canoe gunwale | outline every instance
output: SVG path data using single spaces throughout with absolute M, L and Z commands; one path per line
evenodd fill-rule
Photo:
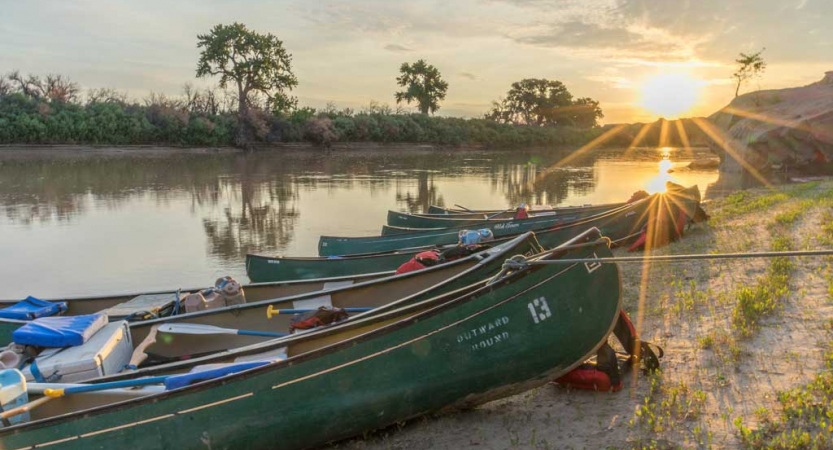
M 48 298 L 43 300 L 50 301 L 60 301 L 77 302 L 105 300 L 110 298 L 123 297 L 130 298 L 143 295 L 150 295 L 173 294 L 177 292 L 195 292 L 203 290 L 211 286 L 206 285 L 201 287 L 180 288 L 175 290 L 160 290 L 125 293 L 121 293 L 103 294 L 91 296 L 80 296 L 53 298 Z M 376 276 L 392 273 L 392 271 L 383 271 L 381 272 L 320 278 L 249 283 L 240 286 L 244 289 L 251 287 L 263 287 L 280 286 L 298 284 L 337 282 L 351 280 L 358 278 L 372 278 Z M 9 305 L 20 302 L 22 299 L 0 299 L 0 308 L 7 304 Z M 15 319 L 0 319 L 2 321 L 26 323 L 28 321 L 15 321 Z
M 138 322 L 134 325 L 150 326 L 167 322 L 176 319 L 185 317 L 190 318 L 212 315 L 222 311 L 233 314 L 237 311 L 265 307 L 278 301 L 282 302 L 311 297 L 315 297 L 328 294 L 337 291 L 362 288 L 375 283 L 383 283 L 420 276 L 424 274 L 438 271 L 452 267 L 469 263 L 474 260 L 478 260 L 473 267 L 486 260 L 492 260 L 499 255 L 504 254 L 535 234 L 531 232 L 527 232 L 514 238 L 510 241 L 500 243 L 506 246 L 506 251 L 488 255 L 484 257 L 482 252 L 476 253 L 467 257 L 419 270 L 390 276 L 385 278 L 369 280 L 343 287 L 336 287 L 284 297 L 234 305 L 223 308 L 211 309 L 173 316 L 154 319 Z M 495 246 L 486 250 L 495 250 Z
M 275 371 L 370 340 L 379 338 L 419 321 L 432 317 L 479 296 L 485 295 L 508 283 L 521 280 L 546 265 L 531 265 L 507 275 L 501 282 L 486 285 L 476 291 L 430 308 L 425 311 L 354 337 L 327 345 L 322 348 L 228 376 L 202 382 L 181 388 L 95 407 L 80 411 L 47 418 L 0 429 L 0 437 L 38 430 L 84 418 L 85 419 L 131 408 L 141 403 L 162 401 L 171 398 L 189 395 L 228 384 L 240 382 L 265 373 Z M 369 358 L 376 357 L 413 343 L 465 322 L 525 296 L 527 292 L 560 277 L 579 264 L 568 264 L 539 282 L 525 287 L 515 294 L 496 302 L 465 317 L 393 346 L 388 346 L 361 359 L 350 361 L 272 386 L 274 389 L 326 374 L 335 370 L 364 361 Z M 366 317 L 349 324 L 355 327 L 400 314 L 401 309 L 415 308 L 431 299 L 419 303 L 388 311 L 378 316 Z M 324 333 L 338 333 L 340 329 L 329 328 L 298 336 L 299 341 L 312 339 Z M 551 258 L 572 251 L 572 247 L 560 247 L 549 250 Z M 580 364 L 602 345 L 604 338 L 585 357 L 569 367 L 560 371 L 565 373 Z M 598 246 L 607 245 L 609 241 L 599 237 L 592 243 Z M 617 314 L 611 321 L 605 339 L 615 326 Z M 598 230 L 590 229 L 578 238 L 585 238 L 588 233 L 594 232 L 599 236 Z M 617 311 L 621 307 L 622 293 L 620 288 L 618 297 Z M 80 439 L 85 435 L 74 435 L 63 440 Z M 172 412 L 166 418 L 175 417 L 182 412 Z M 618 280 L 621 284 L 621 275 L 617 269 Z M 105 430 L 86 434 L 97 434 Z M 255 391 L 248 395 L 258 395 Z

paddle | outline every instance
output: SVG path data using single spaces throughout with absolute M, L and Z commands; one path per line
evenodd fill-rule
M 167 376 L 162 376 L 131 380 L 120 381 L 91 385 L 80 385 L 67 388 L 56 389 L 48 388 L 44 389 L 43 393 L 43 397 L 7 411 L 1 412 L 0 419 L 4 420 L 25 413 L 54 399 L 69 394 L 84 392 L 88 392 L 128 387 L 142 386 L 152 384 L 156 384 L 164 382 Z
M 169 376 L 159 376 L 155 377 L 151 377 L 102 383 L 97 384 L 81 385 L 63 388 L 48 388 L 44 389 L 43 393 L 45 397 L 58 398 L 70 394 L 89 392 L 122 388 L 144 386 L 154 384 L 164 383 Z
M 486 221 L 493 219 L 493 218 L 505 213 L 513 210 L 517 208 L 515 208 L 514 207 L 497 213 L 493 215 L 487 217 L 485 220 L 488 220 Z
M 308 313 L 309 312 L 315 311 L 318 309 L 275 309 L 273 305 L 269 305 L 267 309 L 267 317 L 270 319 L 275 315 Z M 352 308 L 343 308 L 345 312 L 350 313 L 357 313 L 366 312 L 374 309 L 370 307 L 354 307 Z
M 288 336 L 288 333 L 262 332 L 262 331 L 244 330 L 225 328 L 209 325 L 181 323 L 172 323 L 168 324 L 163 324 L 158 327 L 160 332 L 179 334 L 192 334 L 196 335 L 219 334 L 228 334 L 252 336 L 273 337 L 283 337 Z
M 61 385 L 53 383 L 54 388 L 43 388 L 43 396 L 57 398 L 70 394 L 84 393 L 143 386 L 155 384 L 165 384 L 165 390 L 171 390 L 181 388 L 192 384 L 223 377 L 269 364 L 275 361 L 260 360 L 239 363 L 221 364 L 217 367 L 206 367 L 202 370 L 193 371 L 185 374 L 179 374 L 150 377 L 93 384 Z
M 4 412 L 0 415 L 0 419 L 5 420 L 12 417 L 28 412 L 36 407 L 48 402 L 54 398 L 45 396 L 41 398 Z
M 457 204 L 453 205 L 455 206 L 466 211 L 474 213 L 476 211 L 473 211 L 467 208 Z

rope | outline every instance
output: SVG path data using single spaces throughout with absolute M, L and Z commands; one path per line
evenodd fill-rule
M 829 256 L 833 255 L 833 249 L 829 250 L 797 251 L 764 252 L 742 253 L 706 254 L 670 255 L 644 256 L 609 257 L 601 258 L 592 258 L 562 259 L 527 261 L 526 264 L 533 265 L 590 263 L 665 262 L 671 262 L 697 260 L 732 259 L 770 258 L 781 257 L 798 257 Z
M 629 240 L 642 234 L 643 232 L 644 231 L 639 231 L 639 232 L 632 234 L 616 240 L 612 240 L 611 243 L 614 246 L 618 246 L 620 242 L 625 242 Z

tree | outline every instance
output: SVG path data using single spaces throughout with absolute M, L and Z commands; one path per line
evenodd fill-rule
M 209 75 L 220 75 L 220 88 L 225 89 L 230 82 L 237 87 L 238 113 L 240 117 L 245 117 L 256 96 L 261 94 L 267 98 L 267 103 L 274 111 L 285 111 L 291 108 L 297 101 L 287 94 L 299 83 L 291 69 L 291 55 L 284 49 L 282 41 L 270 33 L 263 35 L 250 30 L 244 25 L 236 22 L 231 25 L 218 24 L 207 34 L 197 36 L 198 40 L 197 46 L 202 49 L 197 67 L 197 78 Z
M 486 114 L 486 118 L 502 123 L 509 123 L 521 125 L 548 126 L 571 126 L 589 128 L 597 125 L 597 119 L 602 118 L 603 114 L 598 102 L 589 98 L 581 98 L 574 100 L 572 95 L 564 84 L 557 80 L 539 79 L 526 79 L 513 83 L 505 98 L 498 102 L 494 102 L 492 110 Z
M 17 90 L 24 95 L 31 98 L 47 100 L 60 103 L 79 102 L 80 89 L 78 84 L 61 75 L 50 74 L 43 80 L 36 76 L 30 74 L 25 79 L 18 71 L 14 71 L 7 77 L 10 82 L 17 84 Z
M 413 101 L 417 102 L 419 110 L 423 114 L 433 113 L 440 108 L 439 101 L 445 99 L 448 83 L 442 79 L 439 70 L 420 59 L 412 65 L 404 62 L 400 68 L 401 75 L 397 78 L 397 84 L 407 90 L 394 93 L 397 104 L 404 101 L 409 104 Z
M 748 55 L 744 53 L 740 53 L 739 58 L 735 60 L 739 66 L 737 71 L 732 76 L 736 81 L 736 88 L 735 97 L 737 97 L 742 84 L 751 79 L 754 78 L 760 77 L 766 68 L 766 63 L 761 56 L 765 49 L 765 48 L 756 53 Z
M 10 94 L 12 91 L 12 86 L 6 81 L 5 77 L 0 76 L 0 97 Z

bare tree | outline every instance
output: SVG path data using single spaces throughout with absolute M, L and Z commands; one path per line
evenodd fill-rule
M 185 106 L 187 110 L 193 113 L 208 115 L 216 115 L 220 112 L 222 107 L 220 99 L 215 88 L 207 88 L 203 90 L 195 89 L 191 83 L 186 83 L 183 87 L 183 91 Z
M 149 95 L 143 99 L 146 106 L 157 106 L 166 108 L 177 109 L 184 109 L 186 105 L 184 104 L 183 100 L 167 96 L 162 93 L 158 93 L 151 91 Z
M 7 81 L 5 77 L 0 77 L 0 96 L 3 96 L 8 95 L 12 92 L 12 88 L 11 84 Z
M 16 70 L 9 74 L 7 78 L 12 84 L 16 84 L 17 91 L 30 98 L 38 98 L 40 91 L 40 81 L 38 77 L 31 75 L 25 78 Z
M 87 91 L 87 104 L 102 103 L 127 104 L 127 95 L 125 92 L 121 92 L 111 88 L 101 88 L 97 89 L 91 89 Z
M 183 86 L 183 91 L 185 106 L 189 111 L 194 112 L 197 107 L 201 101 L 200 96 L 199 90 L 194 88 L 192 83 L 186 82 Z
M 61 75 L 49 74 L 45 80 L 41 81 L 38 86 L 41 92 L 41 96 L 52 101 L 65 103 L 78 102 L 80 93 L 80 88 L 78 84 Z
M 202 98 L 202 106 L 201 104 L 202 113 L 210 115 L 215 115 L 219 114 L 220 110 L 220 101 L 217 95 L 215 88 L 207 88 L 203 91 Z
M 234 111 L 239 102 L 236 94 L 228 89 L 223 89 L 222 92 L 223 96 L 221 100 L 221 112 L 230 112 Z

